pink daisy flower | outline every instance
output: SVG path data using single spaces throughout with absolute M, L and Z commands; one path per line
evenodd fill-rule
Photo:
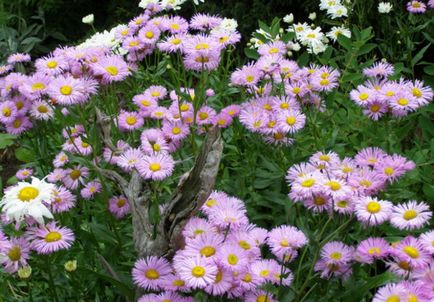
M 406 301 L 406 296 L 405 289 L 401 284 L 389 283 L 382 287 L 378 289 L 378 290 L 373 298 L 372 302 L 382 302 L 401 301 Z
M 94 198 L 95 194 L 101 192 L 102 188 L 102 186 L 100 182 L 96 180 L 92 181 L 88 182 L 90 183 L 85 184 L 84 188 L 81 189 L 80 193 L 81 197 L 87 200 L 92 199 Z
M 328 264 L 338 264 L 344 265 L 352 262 L 354 254 L 354 248 L 343 243 L 338 241 L 335 241 L 326 243 L 322 248 L 320 254 L 322 259 Z
M 392 64 L 383 62 L 375 62 L 371 67 L 363 69 L 363 74 L 368 77 L 382 77 L 386 78 L 394 73 L 394 67 Z
M 186 246 L 184 251 L 184 255 L 190 257 L 195 257 L 199 256 L 211 259 L 215 259 L 218 252 L 222 246 L 224 240 L 224 236 L 216 233 L 212 233 L 210 234 L 204 234 L 191 239 L 186 239 Z
M 87 96 L 85 93 L 86 89 L 84 84 L 82 80 L 74 78 L 71 76 L 60 76 L 51 81 L 48 88 L 48 92 L 49 96 L 55 100 L 60 104 L 66 106 L 85 102 L 87 100 Z
M 34 126 L 33 125 L 27 116 L 16 116 L 16 118 L 11 122 L 6 124 L 6 130 L 9 134 L 18 135 L 32 128 Z
M 3 266 L 5 271 L 11 274 L 16 272 L 20 268 L 26 266 L 29 258 L 30 248 L 29 244 L 25 238 L 21 237 L 16 238 L 14 237 L 7 241 L 3 242 L 4 246 L 0 250 L 0 262 Z
M 399 259 L 399 260 L 409 264 L 413 268 L 421 268 L 425 267 L 430 263 L 431 259 L 431 255 L 425 249 L 421 242 L 417 239 L 412 236 L 408 236 L 396 244 L 392 245 L 391 254 Z
M 157 153 L 159 154 L 147 155 L 143 155 L 143 160 L 136 164 L 136 167 L 140 174 L 144 179 L 149 179 L 161 181 L 171 175 L 174 169 L 175 164 L 173 159 L 171 155 L 163 153 Z
M 73 207 L 75 206 L 76 200 L 76 196 L 72 194 L 69 190 L 62 186 L 59 186 L 54 189 L 53 190 L 53 196 L 50 205 L 51 205 L 51 209 L 53 213 L 60 213 L 68 211 Z
M 56 169 L 55 169 L 47 175 L 47 181 L 51 183 L 55 183 L 59 181 L 62 181 L 65 176 L 66 173 L 65 170 L 61 169 L 62 168 L 58 168 Z
M 217 262 L 225 268 L 235 273 L 241 272 L 246 268 L 249 263 L 249 259 L 247 256 L 247 252 L 242 248 L 238 246 L 230 244 L 231 243 L 226 243 L 218 250 L 217 255 Z
M 144 122 L 144 120 L 142 116 L 140 116 L 140 114 L 136 112 L 132 112 L 122 111 L 119 116 L 118 119 L 119 125 L 119 129 L 123 131 L 132 131 L 137 129 L 143 126 Z
M 175 141 L 179 141 L 183 139 L 189 135 L 190 131 L 190 130 L 187 124 L 180 122 L 170 122 L 164 121 L 163 124 L 162 130 L 165 136 Z
M 434 230 L 431 230 L 420 235 L 419 239 L 420 243 L 424 246 L 425 250 L 426 250 L 432 254 L 434 254 Z
M 15 103 L 11 101 L 5 101 L 1 103 L 0 104 L 0 122 L 5 123 L 5 124 L 12 123 L 16 118 L 18 113 L 17 110 Z
M 358 262 L 371 264 L 377 259 L 383 259 L 389 255 L 390 248 L 389 244 L 385 239 L 381 238 L 376 238 L 372 237 L 365 240 L 361 241 L 357 247 L 356 251 L 355 258 Z
M 144 27 L 139 31 L 138 36 L 143 43 L 147 45 L 153 45 L 158 41 L 161 32 L 157 26 L 150 24 Z
M 112 55 L 113 56 L 108 56 L 101 59 L 95 64 L 92 65 L 92 69 L 96 76 L 102 77 L 102 83 L 106 84 L 108 83 L 120 81 L 124 80 L 130 73 L 127 63 L 120 56 Z
M 215 296 L 219 296 L 223 295 L 229 290 L 233 287 L 233 273 L 230 271 L 226 269 L 219 267 L 218 268 L 218 272 L 217 272 L 215 281 L 206 287 L 204 289 L 205 292 L 211 295 Z
M 274 275 L 276 274 L 280 274 L 281 266 L 275 260 L 271 259 L 268 259 L 264 260 L 258 260 L 252 263 L 250 267 L 251 270 L 253 275 L 257 276 L 258 280 L 259 280 L 259 284 L 263 284 L 269 281 L 273 282 L 274 280 Z
M 411 13 L 417 14 L 420 13 L 424 13 L 426 10 L 426 4 L 421 1 L 413 0 L 414 1 L 409 1 L 407 4 L 407 10 Z
M 280 226 L 273 229 L 269 232 L 267 242 L 275 256 L 286 261 L 286 256 L 292 256 L 294 250 L 298 249 L 306 245 L 308 241 L 304 233 L 299 230 L 295 227 L 291 226 Z M 293 256 L 289 259 L 293 260 Z
M 67 154 L 63 152 L 59 152 L 61 153 L 58 153 L 53 161 L 53 165 L 55 168 L 59 168 L 64 166 L 65 164 L 69 162 L 69 158 Z
M 31 243 L 31 248 L 39 254 L 50 254 L 59 250 L 64 249 L 69 249 L 72 243 L 75 239 L 73 232 L 69 228 L 63 227 L 59 227 L 55 221 L 53 221 L 44 226 L 35 227 L 28 230 L 27 235 Z
M 268 292 L 264 290 L 256 289 L 256 290 L 246 293 L 244 300 L 244 301 L 249 302 L 255 302 L 259 301 L 262 302 L 274 302 L 278 301 L 273 298 L 273 294 Z
M 161 152 L 167 152 L 169 151 L 169 147 L 167 141 L 165 140 L 163 132 L 159 129 L 155 128 L 156 129 L 147 129 L 143 131 L 140 138 L 141 138 L 141 149 L 147 154 L 149 154 Z
M 254 63 L 249 63 L 241 68 L 234 71 L 231 75 L 231 76 L 230 80 L 233 85 L 242 86 L 253 86 L 257 84 L 260 80 L 262 78 L 262 74 L 260 70 L 258 69 Z
M 183 43 L 185 39 L 185 34 L 177 34 L 175 35 L 166 37 L 165 39 L 157 44 L 158 49 L 163 52 L 172 53 L 179 51 L 182 51 L 183 47 Z
M 15 175 L 18 180 L 24 180 L 32 176 L 33 174 L 33 169 L 28 168 L 24 168 L 17 171 Z
M 39 98 L 47 93 L 49 86 L 49 85 L 52 80 L 51 78 L 43 74 L 37 73 L 36 73 L 26 79 L 23 84 L 19 87 L 19 91 L 25 96 L 30 99 L 34 100 L 39 99 Z
M 391 215 L 390 221 L 393 226 L 401 230 L 411 230 L 420 228 L 427 223 L 428 223 L 432 216 L 429 206 L 424 202 L 419 202 L 412 200 L 405 203 L 393 206 L 393 211 Z
M 207 234 L 213 234 L 217 233 L 217 229 L 213 226 L 205 219 L 196 217 L 191 217 L 187 223 L 184 227 L 182 234 L 187 240 L 190 238 L 194 238 Z
M 158 100 L 164 99 L 167 95 L 167 90 L 165 87 L 161 86 L 151 86 L 145 90 L 144 93 L 146 95 L 150 95 L 153 99 Z
M 280 112 L 278 118 L 277 125 L 282 132 L 287 133 L 295 133 L 304 127 L 306 120 L 306 116 L 302 113 L 299 111 L 294 110 L 294 111 L 290 110 L 288 111 Z
M 23 63 L 31 61 L 31 58 L 29 54 L 23 53 L 15 53 L 8 56 L 7 61 L 9 64 L 22 63 Z
M 73 190 L 77 189 L 80 183 L 82 184 L 84 183 L 84 179 L 88 177 L 89 175 L 89 170 L 88 168 L 78 165 L 73 168 L 70 168 L 66 169 L 62 180 L 65 186 L 66 187 Z
M 355 213 L 358 220 L 364 224 L 368 226 L 373 226 L 381 224 L 388 220 L 389 220 L 392 210 L 393 205 L 390 201 L 378 200 L 377 198 L 368 196 L 369 197 L 363 197 L 359 199 L 356 203 L 355 208 Z
M 181 278 L 185 281 L 186 285 L 193 289 L 200 288 L 204 288 L 209 285 L 215 282 L 218 271 L 217 266 L 213 264 L 206 260 L 206 258 L 199 256 L 195 258 L 186 258 L 180 262 L 175 261 L 174 264 L 175 269 Z
M 199 13 L 194 15 L 193 16 L 190 21 L 190 27 L 193 29 L 204 31 L 212 29 L 217 26 L 222 22 L 222 18 L 219 17 L 206 14 Z
M 143 154 L 140 149 L 133 148 L 129 148 L 120 155 L 117 157 L 116 164 L 124 170 L 128 172 L 128 171 L 132 171 L 137 165 L 137 164 L 143 160 Z
M 50 55 L 45 57 L 39 58 L 35 61 L 35 66 L 37 71 L 41 73 L 46 74 L 51 76 L 55 76 L 60 74 L 68 70 L 68 64 L 66 60 L 61 56 L 54 56 Z
M 134 283 L 139 286 L 147 290 L 160 290 L 163 282 L 165 278 L 171 275 L 172 269 L 169 263 L 165 258 L 161 258 L 153 256 L 148 257 L 137 260 L 132 271 L 132 275 Z
M 123 196 L 119 196 L 115 196 L 109 199 L 109 211 L 118 219 L 120 219 L 124 217 L 128 214 L 130 213 L 130 208 L 128 200 Z

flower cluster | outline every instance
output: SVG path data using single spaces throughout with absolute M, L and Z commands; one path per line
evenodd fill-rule
M 412 112 L 416 111 L 419 107 L 424 106 L 433 100 L 433 91 L 429 86 L 425 86 L 423 81 L 418 80 L 412 81 L 406 80 L 402 78 L 398 81 L 387 80 L 394 72 L 394 67 L 390 63 L 378 62 L 370 67 L 363 70 L 364 75 L 369 78 L 364 84 L 358 86 L 350 92 L 350 99 L 363 109 L 363 113 L 371 119 L 376 121 L 389 112 L 395 117 L 400 117 L 405 116 Z
M 395 205 L 390 201 L 380 200 L 374 196 L 384 189 L 387 184 L 395 181 L 405 173 L 415 167 L 414 163 L 397 154 L 389 155 L 380 149 L 371 147 L 362 150 L 353 158 L 347 157 L 341 160 L 337 154 L 332 152 L 327 153 L 318 152 L 311 156 L 307 162 L 295 165 L 289 168 L 286 178 L 292 187 L 289 196 L 293 202 L 301 202 L 309 209 L 315 212 L 334 211 L 342 214 L 353 215 L 365 226 L 376 226 L 388 221 L 395 227 L 402 230 L 406 229 L 410 230 L 418 228 L 429 222 L 432 213 L 426 203 L 422 202 L 410 201 L 406 203 Z
M 293 276 L 286 265 L 297 257 L 297 250 L 307 244 L 307 238 L 301 231 L 292 226 L 281 226 L 274 229 L 269 232 L 250 223 L 246 215 L 246 210 L 242 201 L 223 192 L 217 192 L 212 193 L 201 209 L 205 218 L 191 218 L 184 228 L 185 247 L 177 252 L 173 259 L 173 263 L 169 263 L 166 259 L 153 256 L 137 260 L 132 273 L 134 282 L 139 286 L 147 290 L 158 291 L 164 291 L 160 294 L 146 294 L 139 301 L 154 301 L 168 296 L 175 301 L 191 301 L 187 298 L 180 297 L 195 289 L 202 289 L 209 295 L 221 297 L 225 295 L 230 299 L 234 299 L 244 297 L 245 301 L 275 301 L 270 294 L 258 288 L 262 285 L 269 284 L 288 286 L 292 283 Z M 267 243 L 277 260 L 272 259 L 263 259 L 260 250 Z
M 432 259 L 434 252 L 432 244 L 434 237 L 434 231 L 433 230 L 421 234 L 418 239 L 412 236 L 408 236 L 397 242 L 390 243 L 381 237 L 370 237 L 360 242 L 357 246 L 353 247 L 339 241 L 327 242 L 320 251 L 320 259 L 315 265 L 315 270 L 320 272 L 322 278 L 338 277 L 345 279 L 351 275 L 352 271 L 352 264 L 357 262 L 363 264 L 373 264 L 377 261 L 382 261 L 390 272 L 401 278 L 409 279 L 409 281 L 403 281 L 397 284 L 390 284 L 380 289 L 379 290 L 373 301 L 393 301 L 387 299 L 396 294 L 399 297 L 414 295 L 418 297 L 419 301 L 430 301 L 429 299 L 434 298 L 434 290 L 432 287 L 434 263 Z M 414 289 L 415 284 L 420 290 Z
M 241 105 L 240 118 L 241 123 L 250 131 L 262 134 L 266 142 L 273 144 L 279 144 L 290 145 L 293 141 L 287 134 L 294 134 L 305 126 L 306 117 L 302 110 L 303 105 L 313 105 L 321 109 L 323 106 L 320 94 L 328 92 L 337 87 L 340 74 L 337 70 L 324 66 L 299 67 L 295 61 L 289 60 L 284 57 L 286 52 L 284 43 L 279 41 L 262 45 L 259 49 L 260 57 L 257 61 L 246 65 L 231 74 L 231 84 L 242 87 L 252 97 Z
M 45 225 L 41 224 L 35 225 L 29 221 L 28 225 L 23 235 L 19 237 L 13 237 L 9 238 L 0 230 L 0 263 L 3 267 L 5 271 L 12 274 L 18 271 L 19 269 L 27 266 L 31 251 L 35 251 L 37 254 L 44 255 L 53 253 L 59 250 L 70 248 L 75 239 L 73 232 L 68 228 L 59 226 L 55 221 L 51 222 Z

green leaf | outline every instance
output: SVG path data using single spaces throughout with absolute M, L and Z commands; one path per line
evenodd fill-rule
M 15 150 L 15 157 L 19 160 L 27 163 L 35 161 L 36 157 L 35 153 L 32 150 L 23 148 L 24 147 L 20 147 Z
M 352 45 L 351 40 L 347 37 L 343 35 L 338 35 L 337 38 L 338 43 L 347 50 L 350 51 L 352 50 Z
M 424 68 L 424 72 L 429 75 L 434 76 L 434 64 L 430 64 L 432 65 L 427 66 Z
M 300 66 L 306 66 L 308 64 L 309 60 L 309 54 L 306 52 L 304 52 L 298 59 L 297 61 Z
M 3 149 L 14 144 L 14 142 L 17 137 L 13 135 L 5 133 L 1 133 L 0 136 L 0 149 Z
M 252 59 L 256 59 L 255 60 L 259 58 L 259 54 L 256 49 L 249 48 L 245 48 L 244 51 L 247 57 Z
M 431 45 L 432 44 L 429 44 L 427 45 L 423 48 L 415 55 L 411 61 L 411 65 L 414 66 L 422 59 L 424 54 Z
M 151 224 L 154 225 L 158 224 L 160 220 L 160 213 L 159 204 L 156 202 L 152 202 L 150 203 L 149 212 L 149 219 Z
M 364 45 L 359 49 L 358 54 L 359 56 L 362 55 L 366 54 L 373 50 L 373 49 L 377 47 L 377 45 L 372 43 L 369 43 Z

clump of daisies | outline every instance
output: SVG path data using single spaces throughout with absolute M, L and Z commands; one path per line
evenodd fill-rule
M 272 144 L 290 145 L 293 141 L 292 136 L 303 128 L 306 122 L 305 107 L 310 106 L 324 110 L 324 105 L 321 97 L 338 86 L 339 71 L 326 66 L 319 66 L 299 67 L 295 61 L 287 59 L 285 43 L 279 41 L 263 44 L 259 49 L 260 56 L 257 61 L 249 63 L 231 74 L 231 84 L 244 90 L 250 98 L 242 104 L 239 116 L 241 123 L 250 131 L 261 134 L 265 141 Z
M 135 284 L 149 291 L 161 291 L 161 294 L 152 293 L 144 295 L 139 301 L 154 301 L 160 299 L 172 299 L 183 302 L 192 291 L 200 289 L 209 295 L 221 298 L 236 299 L 242 298 L 246 301 L 275 301 L 270 291 L 262 290 L 263 286 L 289 286 L 292 282 L 293 276 L 288 266 L 297 256 L 299 249 L 306 245 L 308 241 L 305 235 L 295 227 L 287 225 L 274 228 L 269 232 L 249 222 L 243 201 L 219 191 L 215 191 L 209 197 L 201 209 L 203 216 L 191 218 L 185 227 L 182 233 L 185 239 L 185 247 L 177 251 L 171 263 L 166 258 L 152 256 L 140 259 L 135 263 L 132 273 Z M 262 256 L 261 252 L 267 245 L 275 258 L 267 259 Z
M 408 171 L 415 168 L 415 163 L 397 154 L 390 155 L 375 147 L 369 147 L 359 151 L 354 158 L 346 157 L 341 160 L 335 152 L 318 152 L 311 156 L 307 162 L 297 164 L 289 168 L 286 178 L 291 187 L 289 197 L 293 202 L 300 203 L 314 212 L 335 212 L 345 215 L 354 215 L 358 221 L 366 227 L 372 227 L 388 222 L 394 227 L 400 230 L 412 230 L 420 228 L 428 223 L 432 216 L 429 206 L 424 202 L 410 201 L 398 204 L 375 197 L 390 183 L 394 182 Z
M 363 113 L 371 119 L 376 121 L 389 112 L 394 117 L 401 117 L 405 116 L 421 107 L 426 105 L 432 101 L 434 96 L 432 88 L 424 85 L 423 81 L 419 80 L 412 81 L 402 78 L 398 81 L 388 79 L 394 72 L 394 68 L 392 64 L 385 62 L 378 62 L 369 67 L 364 69 L 363 73 L 367 78 L 366 82 L 350 92 L 350 99 L 363 109 Z
M 42 255 L 54 253 L 59 250 L 70 248 L 75 239 L 73 232 L 68 228 L 59 225 L 56 221 L 46 222 L 46 220 L 54 218 L 51 210 L 51 205 L 56 197 L 54 185 L 33 177 L 31 183 L 25 182 L 21 182 L 4 190 L 4 195 L 0 203 L 0 207 L 2 214 L 2 225 L 11 224 L 15 222 L 15 229 L 20 230 L 22 234 L 19 237 L 13 236 L 8 237 L 0 227 L 0 263 L 6 272 L 13 274 L 23 268 L 27 267 L 29 258 L 32 251 Z

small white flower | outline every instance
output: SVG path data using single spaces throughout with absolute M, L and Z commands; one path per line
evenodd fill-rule
M 236 20 L 234 19 L 224 18 L 220 24 L 212 30 L 214 31 L 212 32 L 217 32 L 224 31 L 230 33 L 234 33 L 236 30 L 238 26 L 238 24 Z
M 392 10 L 393 6 L 390 2 L 380 2 L 378 5 L 378 9 L 379 13 L 386 14 L 387 14 Z
M 334 26 L 331 29 L 326 35 L 328 37 L 333 41 L 335 42 L 336 41 L 338 36 L 341 35 L 351 38 L 351 31 L 343 26 L 339 27 Z
M 42 180 L 32 177 L 32 183 L 21 182 L 5 191 L 4 196 L 0 202 L 0 206 L 2 207 L 2 212 L 4 212 L 8 218 L 17 222 L 21 222 L 26 217 L 30 216 L 40 223 L 44 222 L 43 217 L 53 218 L 52 214 L 43 202 L 48 203 L 49 204 L 52 198 L 54 184 L 48 183 Z
M 348 16 L 348 11 L 346 7 L 342 5 L 337 5 L 328 9 L 327 12 L 330 16 L 331 19 L 334 19 Z
M 290 24 L 294 21 L 294 17 L 292 13 L 288 15 L 287 15 L 283 18 L 283 22 Z
M 341 1 L 339 0 L 321 0 L 320 3 L 320 10 L 329 10 L 329 9 L 338 5 L 341 5 Z
M 302 48 L 301 47 L 299 43 L 293 43 L 292 46 L 291 50 L 292 48 L 292 50 L 297 52 L 298 51 Z
M 150 4 L 154 4 L 159 3 L 159 0 L 141 0 L 138 6 L 144 9 Z
M 93 24 L 94 20 L 94 15 L 92 14 L 90 14 L 82 18 L 82 23 L 87 24 Z
M 205 0 L 193 0 L 193 1 L 195 5 L 199 5 L 199 1 L 202 3 L 204 3 Z
M 313 21 L 314 20 L 315 20 L 317 16 L 315 12 L 311 13 L 308 15 L 308 17 L 309 19 Z

